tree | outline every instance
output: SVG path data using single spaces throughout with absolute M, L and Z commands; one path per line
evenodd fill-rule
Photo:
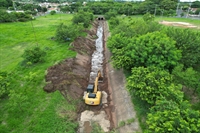
M 10 0 L 0 0 L 0 7 L 4 7 L 8 8 L 8 7 L 12 6 L 12 1 Z
M 109 23 L 110 25 L 110 29 L 112 29 L 117 26 L 118 26 L 120 22 L 118 18 L 114 17 L 111 17 Z
M 146 124 L 147 122 L 147 131 L 146 129 L 145 133 L 160 133 L 162 132 L 165 133 L 195 133 L 199 132 L 200 126 L 200 116 L 199 111 L 192 110 L 190 104 L 186 101 L 182 102 L 179 104 L 171 100 L 167 100 L 164 98 L 160 99 L 162 100 L 157 100 L 156 105 L 154 106 L 150 109 L 150 113 L 148 114 Z
M 109 20 L 111 17 L 116 17 L 117 16 L 117 12 L 112 10 L 109 10 L 109 12 L 105 13 L 105 19 Z
M 80 11 L 76 14 L 74 16 L 72 20 L 73 23 L 76 24 L 83 23 L 83 26 L 86 28 L 88 28 L 90 24 L 91 20 L 93 20 L 93 18 L 94 18 L 92 13 L 88 12 L 85 12 L 81 10 L 82 11 Z
M 150 66 L 154 66 L 171 71 L 178 63 L 181 57 L 181 51 L 176 48 L 175 45 L 175 41 L 160 32 L 154 32 L 152 33 L 148 33 L 144 35 L 142 35 L 138 37 L 129 38 L 123 37 L 117 38 L 115 37 L 108 42 L 108 47 L 113 49 L 116 45 L 116 43 L 127 42 L 127 41 L 129 42 L 125 44 L 125 43 L 120 44 L 120 46 L 124 44 L 122 48 L 114 51 L 112 58 L 114 65 L 114 67 L 118 68 L 122 68 L 130 70 L 132 69 L 130 68 L 142 66 L 146 67 Z M 129 62 L 129 65 L 124 66 L 124 64 L 127 64 L 127 58 Z
M 138 96 L 143 100 L 152 105 L 155 105 L 155 102 L 158 100 L 162 99 L 163 97 L 167 99 L 168 100 L 172 100 L 178 103 L 179 103 L 182 101 L 183 97 L 183 93 L 180 91 L 182 87 L 179 85 L 177 85 L 173 84 L 172 76 L 166 71 L 160 69 L 155 67 L 146 67 L 148 68 L 140 67 L 134 67 L 136 68 L 132 68 L 131 75 L 131 76 L 127 78 L 127 88 L 131 94 L 133 93 Z
M 113 35 L 117 34 L 122 33 L 124 37 L 130 37 L 130 38 L 135 36 L 139 37 L 138 36 L 142 35 L 156 31 L 162 30 L 161 29 L 161 25 L 160 25 L 156 22 L 155 21 L 149 22 L 148 23 L 142 20 L 137 20 L 129 18 L 129 23 L 122 21 L 121 20 L 120 24 L 113 29 L 112 34 Z
M 46 12 L 47 10 L 47 8 L 46 7 L 42 7 L 42 12 Z
M 62 22 L 58 27 L 56 31 L 56 35 L 55 36 L 56 40 L 63 42 L 64 41 L 72 40 L 79 36 L 80 36 L 81 31 L 83 31 L 83 29 L 82 25 L 64 25 Z
M 147 14 L 143 15 L 143 20 L 146 22 L 150 22 L 154 21 L 154 17 L 155 19 L 154 15 L 153 15 L 149 13 L 145 13 Z
M 182 51 L 182 57 L 180 61 L 180 63 L 184 65 L 184 68 L 192 67 L 194 68 L 196 64 L 199 64 L 200 62 L 200 32 L 197 32 L 193 30 L 187 29 L 183 29 L 171 27 L 164 27 L 162 31 L 169 37 L 176 41 L 175 45 L 178 49 Z
M 199 15 L 200 11 L 200 8 L 198 8 L 195 12 L 196 15 Z
M 171 9 L 175 10 L 177 5 L 177 2 L 170 0 L 162 0 L 162 2 L 160 4 L 160 8 L 166 10 L 170 10 Z
M 191 67 L 186 69 L 187 70 L 182 69 L 185 67 L 182 65 L 178 65 L 180 66 L 175 67 L 172 73 L 174 76 L 176 80 L 176 82 L 185 86 L 188 88 L 192 89 L 194 93 L 198 93 L 199 97 L 200 95 L 200 80 L 199 73 L 192 68 Z
M 56 14 L 56 11 L 51 11 L 50 14 L 52 15 Z

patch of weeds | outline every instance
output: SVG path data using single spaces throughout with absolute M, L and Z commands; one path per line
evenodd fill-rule
M 92 38 L 93 39 L 97 39 L 99 37 L 97 35 L 93 35 Z
M 122 127 L 125 126 L 126 122 L 124 121 L 120 121 L 118 127 Z
M 98 123 L 94 122 L 93 124 L 92 122 L 92 129 L 91 133 L 104 133 L 103 129 L 101 127 Z
M 108 133 L 118 133 L 120 132 L 115 129 L 112 130 Z
M 136 120 L 133 118 L 129 119 L 126 121 L 126 125 L 127 123 L 128 125 L 134 122 Z

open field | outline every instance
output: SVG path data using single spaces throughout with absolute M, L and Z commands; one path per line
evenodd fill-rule
M 10 98 L 6 97 L 0 99 L 0 112 L 1 116 L 0 121 L 0 133 L 37 133 L 56 133 L 73 132 L 77 127 L 77 123 L 72 120 L 74 116 L 73 114 L 75 107 L 76 102 L 69 104 L 61 95 L 58 91 L 56 92 L 47 94 L 47 93 L 43 91 L 43 87 L 46 83 L 44 81 L 46 73 L 47 68 L 69 57 L 73 57 L 77 54 L 70 50 L 68 50 L 70 42 L 63 43 L 59 43 L 52 39 L 55 34 L 56 29 L 57 25 L 61 22 L 66 23 L 66 24 L 71 23 L 72 15 L 58 14 L 54 15 L 42 16 L 31 22 L 26 22 L 8 23 L 0 24 L 0 42 L 0 67 L 1 71 L 7 71 L 10 75 L 10 90 L 12 90 L 12 93 L 10 93 Z M 21 66 L 22 58 L 21 56 L 26 48 L 28 48 L 37 45 L 46 50 L 47 54 L 45 58 L 45 62 L 40 64 L 33 65 L 28 67 Z
M 67 50 L 67 45 L 61 45 L 57 43 L 59 42 L 53 41 L 51 39 L 55 34 L 56 28 L 59 23 L 71 23 L 72 15 L 68 15 L 60 14 L 62 15 L 57 14 L 57 15 L 42 17 L 38 18 L 35 20 L 27 22 L 9 23 L 0 24 L 0 32 L 1 30 L 0 37 L 1 42 L 0 45 L 0 50 L 1 48 L 0 57 L 0 61 L 1 67 L 0 65 L 1 70 L 13 70 L 22 59 L 21 56 L 23 53 L 24 49 L 34 46 L 37 44 L 43 48 L 47 47 L 51 47 L 51 49 L 60 50 L 63 52 L 56 52 L 58 53 L 62 53 L 64 58 L 67 54 L 68 54 L 64 48 L 66 48 Z M 47 57 L 50 58 L 56 58 L 53 60 L 57 60 L 56 57 L 53 53 L 51 57 L 51 54 Z M 59 47 L 63 47 L 63 48 L 57 48 Z

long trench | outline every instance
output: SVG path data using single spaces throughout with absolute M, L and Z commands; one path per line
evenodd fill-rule
M 95 43 L 96 49 L 93 54 L 92 57 L 91 64 L 91 68 L 90 79 L 89 83 L 94 83 L 95 78 L 97 75 L 98 70 L 100 70 L 103 76 L 103 83 L 99 83 L 99 90 L 102 91 L 103 98 L 101 99 L 104 101 L 103 104 L 96 106 L 91 106 L 87 105 L 87 109 L 82 112 L 80 117 L 79 126 L 80 127 L 78 132 L 81 133 L 90 133 L 93 129 L 94 123 L 98 124 L 102 129 L 104 132 L 108 132 L 114 128 L 113 116 L 116 116 L 112 113 L 114 113 L 114 110 L 112 100 L 111 91 L 108 86 L 108 82 L 106 66 L 105 49 L 105 44 L 104 25 L 105 21 L 103 20 L 99 20 L 98 23 L 99 25 L 97 31 L 97 38 Z

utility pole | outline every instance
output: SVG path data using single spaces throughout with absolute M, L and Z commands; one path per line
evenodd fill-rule
M 163 15 L 164 9 L 161 10 L 162 16 L 161 15 L 162 18 L 162 22 L 163 20 Z
M 176 12 L 177 14 L 177 18 L 179 16 L 178 12 L 180 3 L 178 3 L 177 6 Z
M 156 9 L 157 5 L 155 5 L 154 18 L 156 15 Z
M 189 16 L 189 10 L 191 7 L 192 3 L 191 2 L 189 3 L 190 7 L 189 5 L 187 13 L 186 18 Z
M 16 11 L 15 2 L 14 4 L 15 1 L 14 0 L 12 1 L 14 10 Z

